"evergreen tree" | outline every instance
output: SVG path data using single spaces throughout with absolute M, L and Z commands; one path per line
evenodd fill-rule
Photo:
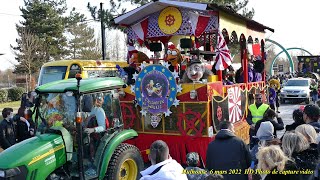
M 62 16 L 66 9 L 66 4 L 65 0 L 24 0 L 25 6 L 20 8 L 24 20 L 20 22 L 22 24 L 17 26 L 17 31 L 21 33 L 21 29 L 25 28 L 39 38 L 47 47 L 43 57 L 42 57 L 45 61 L 61 59 L 66 53 L 65 47 L 66 45 L 66 37 L 63 35 L 67 21 L 67 18 Z
M 71 56 L 72 59 L 97 59 L 101 58 L 101 53 L 99 44 L 95 38 L 94 31 L 94 29 L 89 27 L 86 23 L 76 23 L 78 24 L 74 24 L 68 28 L 68 32 L 70 33 L 71 37 L 68 44 L 69 44 L 69 49 Z

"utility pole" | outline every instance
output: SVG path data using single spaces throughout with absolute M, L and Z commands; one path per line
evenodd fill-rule
M 103 3 L 100 3 L 100 16 L 101 26 L 102 42 L 102 58 L 104 61 L 106 57 L 105 48 L 105 33 L 104 18 L 103 7 Z

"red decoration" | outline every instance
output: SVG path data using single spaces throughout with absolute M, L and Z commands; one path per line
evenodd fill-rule
M 135 120 L 136 122 L 136 116 L 132 106 L 127 105 L 129 104 L 121 103 L 121 107 L 123 120 L 124 126 L 125 129 L 132 128 L 134 125 Z M 128 112 L 129 110 L 129 114 Z
M 192 130 L 196 132 L 195 136 L 197 137 L 201 137 L 202 136 L 202 132 L 205 126 L 205 121 L 204 123 L 201 117 L 201 115 L 199 112 L 195 112 L 190 109 L 189 109 L 184 113 L 179 114 L 178 119 L 177 125 L 179 129 L 183 136 L 187 136 L 187 132 L 190 130 Z M 186 124 L 186 128 L 184 130 L 183 126 L 183 122 L 184 120 Z M 196 124 L 197 121 L 199 121 L 199 129 L 197 129 Z M 188 119 L 189 116 L 190 118 L 190 115 L 194 117 L 195 118 Z
M 141 42 L 142 40 L 142 43 L 145 39 L 147 35 L 148 25 L 148 17 L 139 22 L 131 26 L 132 28 L 132 29 L 138 37 L 139 38 L 138 41 Z
M 232 61 L 231 55 L 223 36 L 221 32 L 219 32 L 218 35 L 218 41 L 216 49 L 216 64 L 215 69 L 218 70 L 224 70 L 229 66 L 231 65 Z
M 190 20 L 193 33 L 196 37 L 199 37 L 205 30 L 209 22 L 210 18 L 210 16 L 206 16 L 195 13 L 191 13 L 190 11 Z
M 142 155 L 144 162 L 149 162 L 148 156 L 146 153 L 147 150 L 150 149 L 150 145 L 155 141 L 158 140 L 162 140 L 166 142 L 169 147 L 171 157 L 177 161 L 178 162 L 185 165 L 186 163 L 186 154 L 189 152 L 198 152 L 200 156 L 201 156 L 205 164 L 206 157 L 206 153 L 208 145 L 214 138 L 209 137 L 205 137 L 183 136 L 170 135 L 162 134 L 147 134 L 139 133 L 139 136 L 133 139 L 127 140 L 126 143 L 132 144 L 139 148 L 140 151 Z

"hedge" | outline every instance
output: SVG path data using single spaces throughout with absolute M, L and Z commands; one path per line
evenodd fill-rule
M 7 102 L 8 98 L 7 100 L 8 96 L 8 90 L 4 89 L 0 89 L 0 103 Z
M 11 87 L 8 91 L 8 98 L 12 100 L 10 101 L 17 101 L 21 99 L 22 95 L 25 91 L 25 88 L 19 87 L 13 87 L 12 89 Z

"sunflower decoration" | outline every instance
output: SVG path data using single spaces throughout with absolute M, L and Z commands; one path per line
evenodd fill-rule
M 55 126 L 54 127 L 62 126 L 63 122 L 63 115 L 58 112 L 54 112 L 50 114 L 45 118 L 49 121 L 48 122 L 49 127 Z
M 172 66 L 176 66 L 181 63 L 182 59 L 183 60 L 180 50 L 176 48 L 177 47 L 173 44 L 172 44 L 168 46 L 167 57 L 167 61 L 171 63 Z

